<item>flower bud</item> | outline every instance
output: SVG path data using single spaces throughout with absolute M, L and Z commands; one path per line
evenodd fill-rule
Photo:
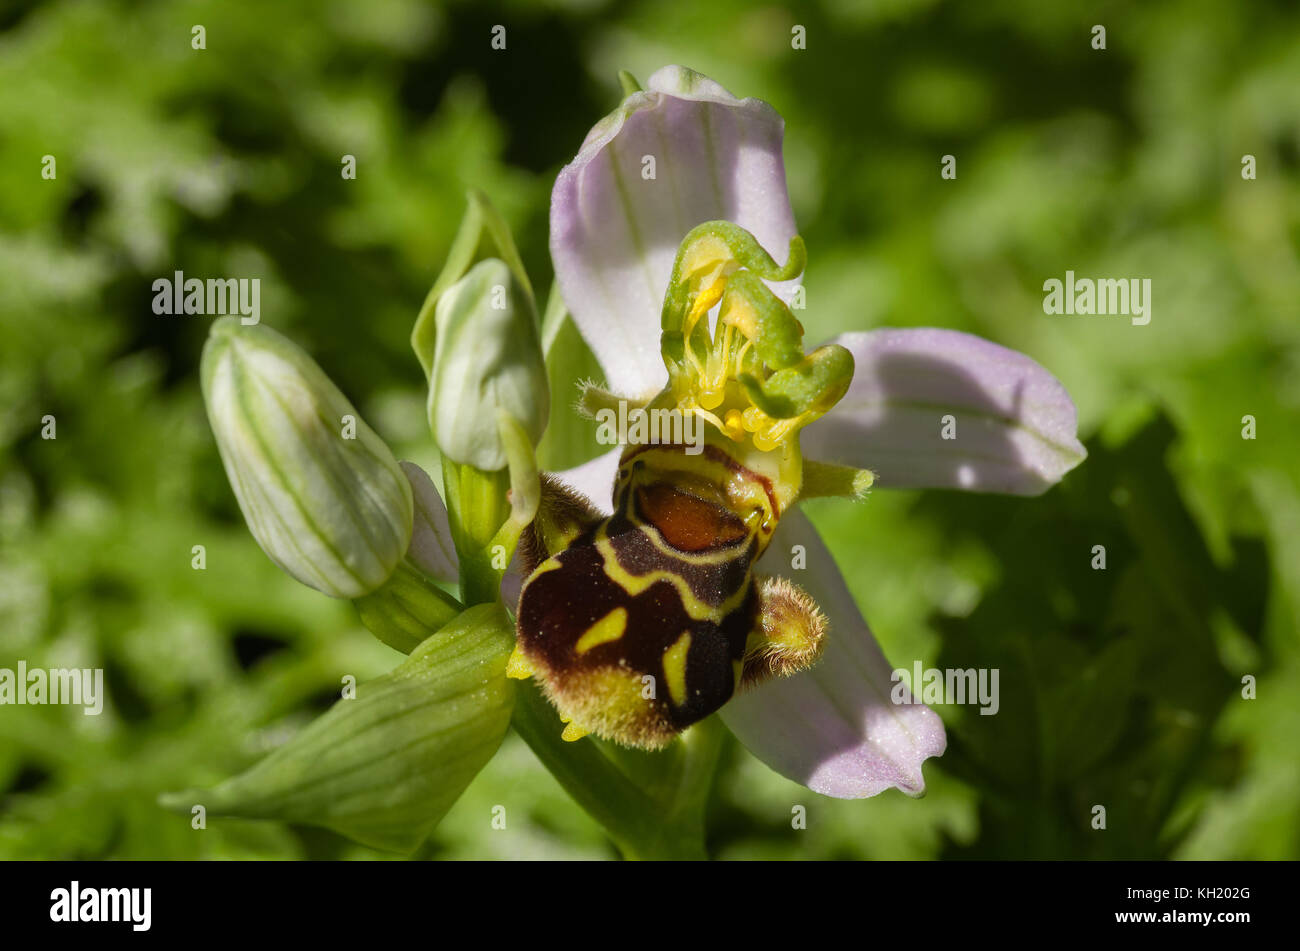
M 549 387 L 532 297 L 502 260 L 491 258 L 480 261 L 438 298 L 435 311 L 436 347 L 430 379 L 429 418 L 437 446 L 453 461 L 488 472 L 502 470 L 508 462 L 497 421 L 501 410 L 518 422 L 534 446 L 541 437 L 549 415 Z
M 297 580 L 335 598 L 356 598 L 384 584 L 405 554 L 412 534 L 413 504 L 410 485 L 385 443 L 359 418 L 350 402 L 306 353 L 277 332 L 260 325 L 244 327 L 233 317 L 215 323 L 202 356 L 202 386 L 208 414 L 226 472 L 252 534 L 269 557 Z

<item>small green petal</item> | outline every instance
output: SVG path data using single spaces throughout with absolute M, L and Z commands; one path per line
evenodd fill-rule
M 632 73 L 626 70 L 620 70 L 618 76 L 619 80 L 624 96 L 629 96 L 635 93 L 642 92 L 643 88 Z
M 777 419 L 789 419 L 809 414 L 809 421 L 819 417 L 838 402 L 850 385 L 854 370 L 852 353 L 837 345 L 828 345 L 815 350 L 797 364 L 775 371 L 764 381 L 746 373 L 740 378 L 751 400 L 767 415 Z

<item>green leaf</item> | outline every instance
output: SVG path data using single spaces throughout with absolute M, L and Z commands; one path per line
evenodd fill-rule
M 397 852 L 411 852 L 422 842 L 498 748 L 510 722 L 514 688 L 503 675 L 514 640 L 510 624 L 498 605 L 481 605 L 468 610 L 423 643 L 392 672 L 357 688 L 356 699 L 344 699 L 292 740 L 246 772 L 206 792 L 172 793 L 161 800 L 165 807 L 188 812 L 194 804 L 202 804 L 210 814 L 272 819 L 325 826 L 366 845 Z
M 1087 773 L 1117 743 L 1130 715 L 1139 658 L 1135 639 L 1123 638 L 1112 642 L 1083 664 L 1071 665 L 1070 675 L 1044 689 L 1041 704 L 1044 769 L 1052 782 L 1068 783 Z

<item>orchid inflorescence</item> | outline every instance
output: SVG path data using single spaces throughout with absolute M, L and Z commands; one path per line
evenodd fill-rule
M 428 420 L 441 456 L 441 492 L 423 468 L 396 459 L 309 356 L 269 328 L 218 321 L 203 357 L 204 396 L 223 462 L 250 529 L 269 557 L 301 582 L 356 604 L 364 625 L 408 658 L 249 770 L 210 790 L 165 797 L 177 809 L 201 800 L 210 812 L 322 824 L 373 846 L 408 852 L 420 844 L 513 727 L 628 856 L 702 855 L 704 796 L 727 729 L 769 767 L 825 795 L 855 799 L 893 788 L 920 795 L 922 761 L 945 751 L 944 726 L 932 711 L 892 688 L 890 669 L 829 553 L 796 503 L 815 496 L 864 497 L 869 486 L 930 486 L 1036 495 L 1082 460 L 1073 404 L 1058 381 L 1028 357 L 959 332 L 925 329 L 846 333 L 808 352 L 791 301 L 807 260 L 785 190 L 781 118 L 766 102 L 737 99 L 713 81 L 681 67 L 664 67 L 642 88 L 626 76 L 624 102 L 596 126 L 554 185 L 550 226 L 556 282 L 540 323 L 532 286 L 506 225 L 485 196 L 474 193 L 445 267 L 420 310 L 411 341 L 429 382 Z M 644 410 L 670 410 L 704 421 L 703 452 L 676 443 L 627 443 L 571 469 L 546 473 L 542 436 L 619 402 Z M 562 372 L 575 362 L 556 341 L 575 325 L 613 389 Z M 969 422 L 962 441 L 939 441 L 932 422 L 948 412 Z M 633 179 L 643 154 L 656 154 L 662 180 Z M 552 387 L 573 387 L 554 396 L 580 413 L 552 413 Z M 787 567 L 796 548 L 816 567 Z

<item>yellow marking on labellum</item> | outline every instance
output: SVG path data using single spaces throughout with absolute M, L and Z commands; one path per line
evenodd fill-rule
M 528 679 L 534 675 L 535 671 L 531 663 L 516 645 L 508 661 L 506 672 L 507 678 L 524 680 Z
M 660 581 L 668 582 L 675 588 L 688 615 L 694 620 L 716 620 L 728 614 L 741 604 L 748 592 L 748 587 L 742 584 L 718 606 L 712 606 L 698 599 L 687 582 L 679 575 L 670 571 L 661 569 L 640 575 L 634 575 L 621 566 L 603 525 L 595 538 L 595 544 L 603 560 L 603 568 L 607 576 L 631 596 L 636 597 Z
M 628 615 L 626 609 L 622 607 L 617 607 L 592 625 L 577 641 L 574 648 L 576 653 L 582 654 L 601 644 L 616 640 L 622 637 L 626 630 Z
M 647 447 L 629 446 L 619 464 L 624 465 L 630 461 L 639 461 L 652 471 L 672 475 L 677 482 L 693 476 L 701 486 L 723 486 L 735 478 L 736 472 L 723 461 L 707 453 L 692 455 L 682 452 L 678 446 L 653 446 Z
M 561 563 L 556 555 L 552 555 L 535 568 L 528 580 L 531 580 L 543 573 L 561 568 Z
M 703 498 L 711 498 L 734 513 L 741 514 L 752 508 L 762 508 L 766 514 L 775 515 L 766 489 L 761 480 L 765 478 L 778 484 L 793 477 L 796 491 L 801 467 L 797 465 L 793 473 L 784 472 L 785 463 L 775 464 L 771 459 L 755 458 L 753 452 L 743 459 L 734 446 L 720 447 L 731 465 L 709 453 L 703 453 L 693 456 L 668 447 L 629 447 L 620 462 L 622 468 L 630 462 L 640 462 L 645 468 L 644 473 L 630 480 L 621 471 L 616 487 L 619 498 L 617 507 L 627 510 L 625 494 L 631 488 L 664 480 L 685 491 L 697 493 Z
M 683 705 L 686 699 L 686 677 L 687 655 L 691 641 L 690 632 L 683 632 L 679 637 L 664 653 L 662 662 L 665 677 L 672 702 L 679 707 Z
M 633 516 L 630 520 L 642 531 L 657 551 L 668 557 L 693 566 L 711 566 L 732 562 L 746 549 L 750 536 L 725 548 L 699 553 L 685 552 L 669 544 L 663 537 L 662 533 L 653 523 L 647 522 Z

